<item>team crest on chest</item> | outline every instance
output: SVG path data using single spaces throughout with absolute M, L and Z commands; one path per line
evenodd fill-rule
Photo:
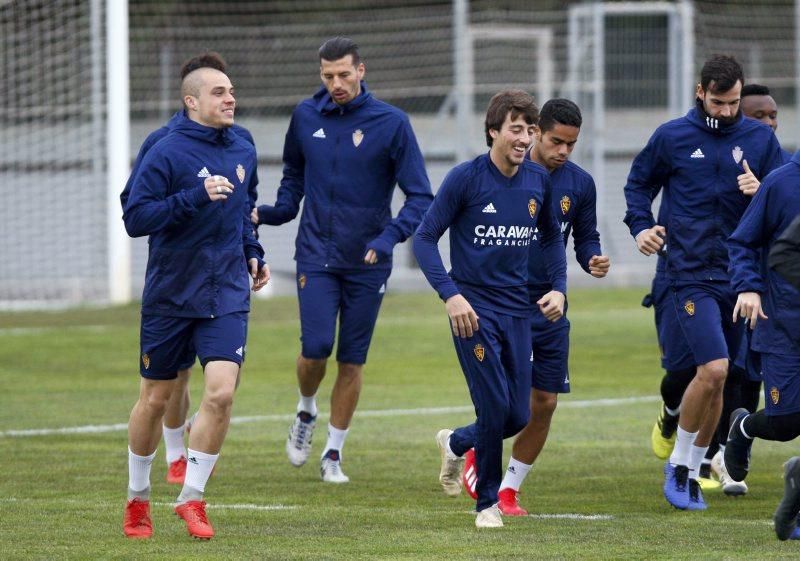
M 560 207 L 562 211 L 562 214 L 566 215 L 569 211 L 571 206 L 571 202 L 568 196 L 567 197 L 566 195 L 561 198 L 560 203 Z
M 305 287 L 307 280 L 306 276 L 304 274 L 300 274 L 298 277 L 298 284 L 301 290 Z
M 484 347 L 480 344 L 476 344 L 474 348 L 474 353 L 477 359 L 481 362 L 484 360 L 485 355 L 485 351 Z
M 537 203 L 535 199 L 530 199 L 528 203 L 528 210 L 531 218 L 534 218 L 537 210 Z
M 780 394 L 778 388 L 773 386 L 770 390 L 770 397 L 774 405 L 778 404 L 780 398 Z
M 352 135 L 352 140 L 355 147 L 359 147 L 363 140 L 364 136 L 363 132 L 359 129 L 357 129 Z
M 732 151 L 732 155 L 734 160 L 738 165 L 742 160 L 743 156 L 743 151 L 740 146 L 735 146 Z
M 142 363 L 145 369 L 149 369 L 150 363 L 150 359 L 149 355 L 146 353 L 142 355 Z
M 236 174 L 241 184 L 242 182 L 243 184 L 245 177 L 245 171 L 244 167 L 240 164 L 238 164 L 236 170 Z
M 686 312 L 689 316 L 693 316 L 695 313 L 695 305 L 693 301 L 689 300 L 684 304 L 684 308 Z

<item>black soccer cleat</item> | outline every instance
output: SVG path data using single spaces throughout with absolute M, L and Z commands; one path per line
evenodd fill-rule
M 788 460 L 784 465 L 784 494 L 775 512 L 774 517 L 775 531 L 778 539 L 784 541 L 791 537 L 797 526 L 798 513 L 800 513 L 800 457 L 796 456 Z
M 724 464 L 731 478 L 735 481 L 739 482 L 744 481 L 749 471 L 752 444 L 754 440 L 745 437 L 741 430 L 743 421 L 749 413 L 745 408 L 739 408 L 732 412 L 730 419 L 730 428 L 724 454 Z

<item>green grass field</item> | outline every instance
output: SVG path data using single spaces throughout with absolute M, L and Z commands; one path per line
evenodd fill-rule
M 468 393 L 454 353 L 442 304 L 432 295 L 387 295 L 372 345 L 360 404 L 345 448 L 343 466 L 352 482 L 337 487 L 319 481 L 317 460 L 325 428 L 317 435 L 311 463 L 296 470 L 284 455 L 284 440 L 297 397 L 293 364 L 299 349 L 296 301 L 291 298 L 255 302 L 251 317 L 247 361 L 234 407 L 235 416 L 216 471 L 205 491 L 217 536 L 210 542 L 193 541 L 170 509 L 179 488 L 164 483 L 163 445 L 153 467 L 154 537 L 147 542 L 125 540 L 120 529 L 127 478 L 126 432 L 121 427 L 94 432 L 32 434 L 18 431 L 124 424 L 137 395 L 138 309 L 134 307 L 49 313 L 0 314 L 0 559 L 656 559 L 800 559 L 800 543 L 776 541 L 770 519 L 782 493 L 781 462 L 798 451 L 796 444 L 755 443 L 749 495 L 738 499 L 708 493 L 709 510 L 703 513 L 677 512 L 667 505 L 661 494 L 662 464 L 649 450 L 649 435 L 658 407 L 659 366 L 651 311 L 639 307 L 642 290 L 574 291 L 570 297 L 572 394 L 562 398 L 548 444 L 525 484 L 521 501 L 532 516 L 505 520 L 504 529 L 476 531 L 469 497 L 444 497 L 437 482 L 439 459 L 434 437 L 437 430 L 470 422 Z M 332 380 L 325 380 L 320 395 L 322 428 Z M 191 392 L 196 405 L 202 386 L 197 368 Z M 635 398 L 626 403 L 608 404 L 597 400 Z

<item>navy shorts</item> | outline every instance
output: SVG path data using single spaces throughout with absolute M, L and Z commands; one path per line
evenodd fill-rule
M 565 315 L 556 322 L 548 321 L 537 307 L 531 315 L 532 361 L 532 387 L 538 390 L 553 393 L 570 393 L 569 373 L 568 368 L 570 323 Z
M 309 359 L 324 359 L 330 356 L 334 345 L 337 316 L 339 320 L 339 338 L 336 358 L 339 363 L 366 364 L 366 358 L 391 269 L 340 269 L 297 263 L 297 286 L 300 311 L 302 357 Z
M 193 364 L 195 356 L 199 357 L 203 368 L 209 361 L 220 360 L 234 362 L 240 365 L 244 360 L 247 330 L 248 312 L 235 312 L 214 318 L 186 318 L 149 315 L 143 315 L 140 332 L 140 372 L 143 378 L 158 380 L 168 380 L 177 378 L 177 371 L 188 368 Z
M 698 282 L 673 285 L 673 299 L 677 317 L 692 353 L 695 365 L 704 365 L 714 360 L 735 358 L 742 340 L 741 323 L 734 324 L 732 320 L 733 309 L 736 301 L 736 295 L 727 282 Z
M 652 303 L 654 311 L 658 342 L 661 355 L 661 363 L 664 370 L 673 371 L 689 369 L 694 366 L 693 355 L 679 324 L 670 284 L 664 274 L 657 273 L 653 280 L 651 290 Z
M 763 375 L 765 403 L 765 414 L 769 416 L 780 416 L 800 412 L 800 355 L 782 355 L 770 353 L 760 353 L 761 370 Z
M 742 330 L 742 338 L 734 363 L 738 367 L 744 370 L 746 374 L 746 379 L 753 382 L 762 382 L 760 362 L 757 351 L 751 350 L 750 345 L 751 347 L 752 330 L 748 328 L 746 324 L 739 328 Z M 740 318 L 741 323 L 744 318 Z

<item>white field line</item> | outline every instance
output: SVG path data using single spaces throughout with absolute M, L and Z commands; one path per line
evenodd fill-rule
M 222 510 L 280 511 L 304 509 L 302 505 L 291 505 L 275 504 L 271 505 L 255 504 L 231 504 L 217 503 L 207 505 L 207 509 Z M 594 521 L 618 520 L 616 516 L 607 514 L 545 513 L 529 514 L 524 518 L 543 519 L 560 519 Z M 44 502 L 51 503 L 56 502 L 66 504 L 78 504 L 82 506 L 111 507 L 117 507 L 119 503 L 99 502 L 88 505 L 85 500 L 75 499 L 58 499 L 54 501 L 48 498 L 41 498 L 37 499 L 13 497 L 0 497 L 0 504 L 7 503 L 40 503 Z M 728 519 L 725 524 L 751 526 L 770 527 L 774 525 L 772 520 L 750 520 Z M 174 503 L 167 502 L 151 502 L 152 506 L 173 508 Z M 373 507 L 366 507 L 359 505 L 349 505 L 347 509 L 359 509 L 374 510 Z M 639 520 L 656 520 L 655 518 L 639 516 Z M 466 514 L 476 515 L 475 511 L 462 511 Z M 404 509 L 392 508 L 393 511 L 399 512 Z M 418 513 L 417 508 L 412 511 Z
M 241 510 L 264 511 L 271 511 L 294 510 L 301 508 L 299 505 L 290 505 L 276 504 L 270 505 L 248 504 L 208 504 L 206 508 L 217 510 Z M 38 499 L 7 497 L 5 498 L 0 498 L 0 503 L 19 503 L 54 502 L 47 498 Z M 55 502 L 61 503 L 86 505 L 86 501 L 80 500 L 60 499 Z M 163 502 L 151 502 L 152 506 L 173 508 L 175 503 Z M 116 505 L 118 503 L 108 503 L 100 502 L 94 504 L 94 506 L 103 507 L 108 507 Z
M 90 425 L 67 427 L 35 429 L 16 429 L 0 431 L 0 437 L 24 437 L 45 436 L 59 434 L 90 434 L 116 432 L 127 430 L 126 422 L 106 425 Z M 449 407 L 373 410 L 356 411 L 356 417 L 386 417 L 432 415 L 460 413 L 469 413 L 475 410 L 471 406 L 455 406 Z M 648 403 L 660 401 L 661 396 L 641 396 L 637 397 L 599 399 L 591 400 L 564 401 L 559 404 L 559 408 L 582 408 L 612 406 L 641 403 Z M 294 420 L 295 414 L 274 414 L 272 415 L 240 416 L 231 418 L 231 424 L 241 424 L 257 422 L 269 422 L 273 421 L 286 422 Z M 326 414 L 320 414 L 320 418 L 326 418 Z

